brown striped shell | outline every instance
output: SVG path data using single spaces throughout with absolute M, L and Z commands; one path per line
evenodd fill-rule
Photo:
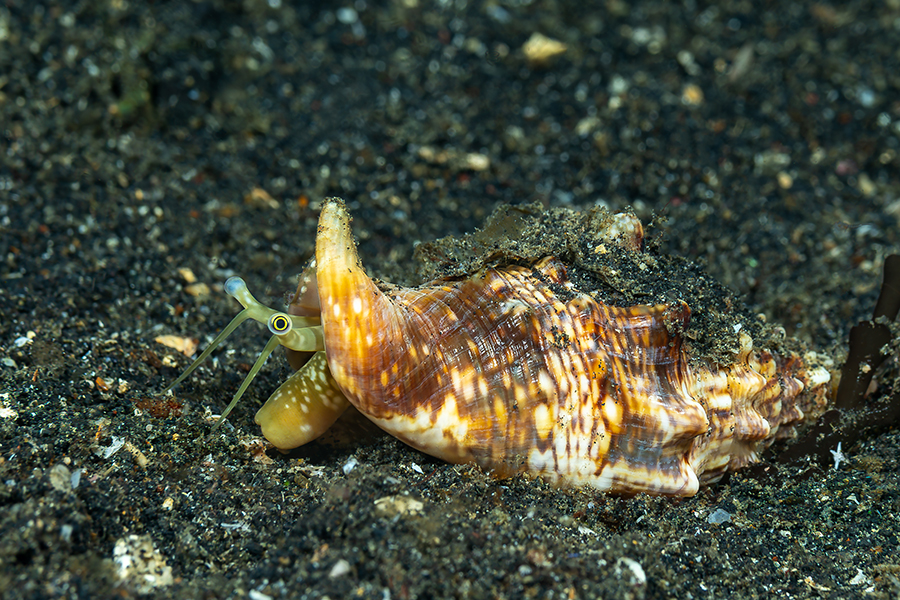
M 727 365 L 688 356 L 684 335 L 692 311 L 684 301 L 616 308 L 579 289 L 571 282 L 565 263 L 548 256 L 527 266 L 484 267 L 469 276 L 410 288 L 375 283 L 361 267 L 343 201 L 328 198 L 323 205 L 317 234 L 314 270 L 304 276 L 289 312 L 296 314 L 320 313 L 325 356 L 297 373 L 269 401 L 256 417 L 266 436 L 280 449 L 310 441 L 336 419 L 347 401 L 382 429 L 421 451 L 452 463 L 474 463 L 502 478 L 526 472 L 560 484 L 583 485 L 610 492 L 690 496 L 728 471 L 756 461 L 773 440 L 794 434 L 794 426 L 823 413 L 830 376 L 816 355 L 756 348 L 748 334 L 739 334 L 740 348 Z M 605 241 L 638 252 L 644 232 L 634 216 L 622 215 L 609 220 Z M 325 400 L 322 419 L 318 419 L 319 394 Z M 306 427 L 304 419 L 318 420 L 316 427 Z
M 615 308 L 575 290 L 561 261 L 547 257 L 531 267 L 486 268 L 465 279 L 415 288 L 378 288 L 359 263 L 345 208 L 333 199 L 323 206 L 317 241 L 317 279 L 328 365 L 348 401 L 384 430 L 422 451 L 450 462 L 473 462 L 501 477 L 527 471 L 558 483 L 583 484 L 614 492 L 692 495 L 702 482 L 714 481 L 727 471 L 757 460 L 759 453 L 787 427 L 823 410 L 828 371 L 805 368 L 802 358 L 755 351 L 748 336 L 733 364 L 723 369 L 712 365 L 689 366 L 679 331 L 685 329 L 691 310 L 684 304 Z M 639 235 L 630 221 L 631 239 Z

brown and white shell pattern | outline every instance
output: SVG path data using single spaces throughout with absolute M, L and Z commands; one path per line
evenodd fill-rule
M 777 438 L 793 435 L 795 426 L 824 412 L 830 375 L 815 355 L 779 354 L 755 346 L 747 334 L 740 335 L 741 349 L 727 366 L 688 360 L 682 337 L 691 313 L 685 302 L 613 308 L 574 287 L 562 262 L 549 256 L 528 267 L 485 268 L 465 278 L 408 288 L 375 284 L 360 264 L 343 201 L 331 198 L 323 203 L 316 243 L 315 276 L 327 364 L 337 386 L 352 405 L 389 434 L 426 453 L 453 463 L 474 463 L 501 477 L 527 472 L 559 484 L 584 485 L 609 492 L 690 495 L 727 472 L 759 460 L 760 453 Z M 609 240 L 637 252 L 644 233 L 638 220 L 631 215 L 617 215 L 611 222 Z

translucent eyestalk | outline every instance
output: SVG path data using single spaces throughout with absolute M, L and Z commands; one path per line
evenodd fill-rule
M 261 368 L 265 361 L 278 345 L 297 351 L 314 352 L 324 350 L 324 338 L 320 319 L 316 317 L 303 317 L 290 315 L 270 308 L 259 302 L 250 292 L 244 280 L 239 277 L 231 277 L 225 283 L 224 290 L 238 301 L 244 308 L 182 374 L 163 391 L 167 393 L 186 378 L 239 326 L 248 319 L 252 319 L 267 326 L 272 335 L 231 401 L 214 426 L 215 431 L 233 409 Z

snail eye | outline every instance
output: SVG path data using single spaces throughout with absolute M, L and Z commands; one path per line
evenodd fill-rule
M 275 313 L 268 320 L 267 326 L 272 334 L 280 336 L 287 334 L 292 330 L 292 322 L 289 316 L 283 313 Z

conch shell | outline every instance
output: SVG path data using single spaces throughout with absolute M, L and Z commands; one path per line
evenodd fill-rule
M 314 265 L 303 277 L 287 315 L 257 304 L 240 280 L 230 279 L 225 288 L 246 307 L 241 315 L 268 323 L 274 335 L 232 405 L 268 354 L 279 343 L 296 352 L 315 352 L 313 358 L 276 391 L 256 417 L 266 437 L 279 449 L 293 448 L 315 438 L 331 425 L 349 403 L 385 431 L 421 451 L 452 463 L 474 463 L 501 478 L 527 472 L 561 485 L 584 485 L 613 493 L 688 496 L 730 471 L 759 460 L 759 454 L 776 439 L 794 434 L 794 426 L 820 415 L 826 408 L 830 374 L 816 354 L 756 349 L 749 334 L 740 333 L 740 349 L 728 365 L 692 359 L 683 342 L 691 312 L 685 301 L 624 307 L 609 306 L 571 283 L 565 263 L 547 256 L 532 264 L 482 268 L 467 276 L 409 288 L 375 283 L 360 265 L 346 207 L 336 198 L 323 203 L 319 224 Z M 637 218 L 623 213 L 610 219 L 606 242 L 637 252 L 644 234 Z M 233 321 L 213 347 L 236 325 Z

